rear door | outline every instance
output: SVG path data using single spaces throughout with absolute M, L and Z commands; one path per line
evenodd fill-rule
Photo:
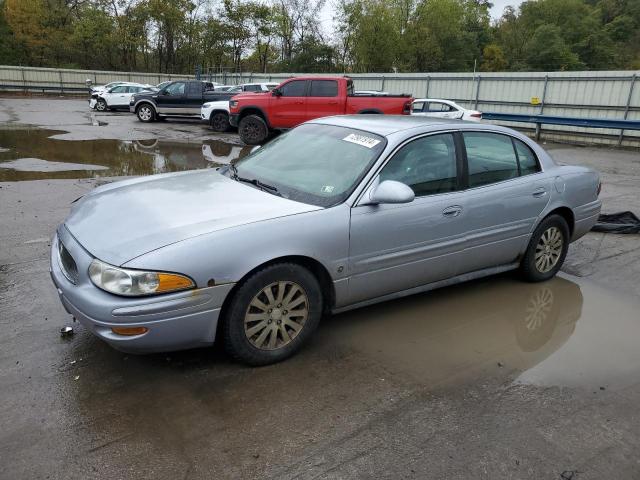
M 188 82 L 186 92 L 185 105 L 186 113 L 194 115 L 199 115 L 201 107 L 204 102 L 203 98 L 204 84 L 201 82 Z
M 311 80 L 307 101 L 306 120 L 345 113 L 343 106 L 339 101 L 339 93 L 338 82 L 335 80 Z
M 412 202 L 404 204 L 360 205 L 352 208 L 350 238 L 350 302 L 354 303 L 452 277 L 457 274 L 460 261 L 463 257 L 468 216 L 462 207 L 464 192 L 460 190 L 460 176 L 457 172 L 463 160 L 456 154 L 455 138 L 452 132 L 421 137 L 406 144 L 397 151 L 380 172 L 380 181 L 395 180 L 409 185 L 417 196 Z
M 461 118 L 462 112 L 450 105 L 446 103 L 442 102 L 430 101 L 425 106 L 427 116 L 439 118 Z
M 292 80 L 279 87 L 280 95 L 274 95 L 270 97 L 269 117 L 271 126 L 277 128 L 291 128 L 306 121 L 306 108 L 308 80 Z
M 468 186 L 463 205 L 468 214 L 467 219 L 468 230 L 467 245 L 461 273 L 515 262 L 526 246 L 529 234 L 539 216 L 549 201 L 551 182 L 541 171 L 538 160 L 532 150 L 522 142 L 509 136 L 492 132 L 476 132 L 468 131 L 461 134 L 464 141 L 468 174 L 467 179 Z

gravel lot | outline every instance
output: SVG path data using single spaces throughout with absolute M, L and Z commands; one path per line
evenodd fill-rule
M 640 349 L 637 345 L 640 334 L 640 236 L 591 233 L 571 246 L 562 276 L 546 284 L 525 284 L 507 274 L 338 315 L 323 322 L 313 342 L 295 358 L 277 365 L 252 370 L 232 363 L 218 348 L 135 357 L 114 351 L 76 325 L 76 335 L 62 340 L 58 330 L 72 321 L 59 303 L 48 273 L 49 237 L 68 212 L 70 202 L 116 173 L 134 175 L 185 168 L 199 168 L 243 154 L 243 147 L 235 134 L 218 135 L 197 122 L 140 123 L 129 113 L 90 113 L 85 100 L 30 98 L 0 98 L 0 156 L 0 161 L 19 160 L 22 171 L 0 168 L 0 233 L 0 460 L 2 479 L 181 478 L 301 478 L 568 479 L 640 479 Z M 640 213 L 640 155 L 638 151 L 546 145 L 559 162 L 591 165 L 602 172 L 604 212 L 631 210 Z M 37 160 L 76 163 L 72 172 L 46 162 L 47 172 Z M 40 129 L 53 129 L 53 139 L 72 142 L 59 146 Z M 16 135 L 28 128 L 33 142 Z M 20 146 L 3 145 L 20 137 Z

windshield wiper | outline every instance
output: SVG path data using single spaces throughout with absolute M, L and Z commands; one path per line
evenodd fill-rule
M 251 184 L 263 190 L 264 191 L 268 191 L 277 195 L 280 196 L 282 195 L 278 193 L 277 187 L 264 183 L 256 179 L 252 179 L 244 177 L 238 175 L 238 171 L 236 166 L 232 163 L 230 163 L 229 166 L 232 173 L 231 178 L 237 181 Z

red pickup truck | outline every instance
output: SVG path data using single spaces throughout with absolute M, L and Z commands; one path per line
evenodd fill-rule
M 234 96 L 229 103 L 230 115 L 229 120 L 231 125 L 238 127 L 241 139 L 247 144 L 255 145 L 264 141 L 272 130 L 283 130 L 292 128 L 308 120 L 326 116 L 348 114 L 409 114 L 413 98 L 408 95 L 355 95 L 352 78 L 344 77 L 319 77 L 298 77 L 286 80 L 270 92 L 262 93 L 245 93 Z

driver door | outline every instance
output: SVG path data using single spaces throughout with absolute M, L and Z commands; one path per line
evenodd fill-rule
M 157 109 L 159 113 L 170 115 L 175 114 L 182 114 L 185 108 L 184 106 L 186 90 L 186 82 L 173 82 L 158 94 L 157 99 Z
M 453 277 L 457 274 L 465 245 L 466 213 L 462 207 L 461 177 L 458 168 L 461 161 L 452 132 L 421 137 L 406 144 L 390 159 L 380 173 L 380 181 L 396 180 L 408 185 L 414 190 L 416 197 L 411 203 L 402 204 L 358 205 L 351 210 L 349 303 L 354 303 Z
M 291 128 L 298 125 L 306 120 L 307 99 L 307 80 L 293 80 L 284 84 L 278 88 L 281 95 L 272 95 L 270 102 L 270 122 L 272 127 L 277 128 Z

